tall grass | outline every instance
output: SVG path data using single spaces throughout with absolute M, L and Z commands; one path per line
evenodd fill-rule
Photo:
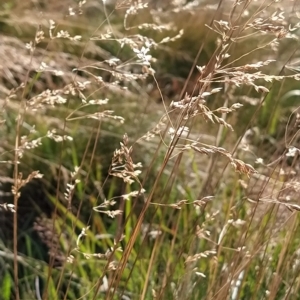
M 2 39 L 0 63 L 2 70 L 0 85 L 1 114 L 1 206 L 0 283 L 3 299 L 257 299 L 299 299 L 299 200 L 298 133 L 299 121 L 297 84 L 299 80 L 298 55 L 300 21 L 296 2 L 286 1 L 152 1 L 126 1 L 90 1 L 70 2 L 69 8 L 53 0 L 41 7 L 35 2 L 6 1 L 2 6 L 0 32 Z

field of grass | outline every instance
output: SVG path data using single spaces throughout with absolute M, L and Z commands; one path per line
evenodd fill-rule
M 299 96 L 300 64 L 300 4 L 298 0 L 100 0 L 64 0 L 1 0 L 0 5 L 0 264 L 0 300 L 125 299 L 157 300 L 172 299 L 181 300 L 200 299 L 215 300 L 300 299 L 300 234 L 298 213 L 300 206 L 299 128 L 300 124 Z

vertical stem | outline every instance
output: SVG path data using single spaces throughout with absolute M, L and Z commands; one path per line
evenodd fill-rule
M 18 253 L 17 249 L 18 235 L 18 209 L 19 189 L 19 185 L 18 164 L 18 158 L 19 138 L 20 134 L 19 133 L 21 116 L 19 114 L 17 122 L 16 133 L 15 145 L 14 166 L 14 188 L 13 186 L 14 192 L 14 208 L 15 210 L 13 220 L 13 243 L 14 265 L 14 272 L 15 294 L 15 299 L 18 300 L 20 299 L 19 293 L 18 276 L 18 262 L 17 257 Z

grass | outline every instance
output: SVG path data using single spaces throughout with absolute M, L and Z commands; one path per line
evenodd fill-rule
M 0 30 L 3 42 L 0 46 L 0 75 L 1 135 L 1 179 L 0 283 L 3 299 L 231 299 L 299 299 L 299 194 L 298 84 L 299 10 L 287 1 L 222 1 L 164 1 L 164 7 L 154 1 L 118 1 L 114 3 L 83 1 L 60 6 L 54 1 L 41 6 L 35 2 L 6 1 L 1 7 Z

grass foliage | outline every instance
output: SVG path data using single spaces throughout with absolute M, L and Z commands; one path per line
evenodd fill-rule
M 188 299 L 300 299 L 299 200 L 300 181 L 299 176 L 299 46 L 300 10 L 296 0 L 199 0 L 189 1 L 185 0 L 49 1 L 27 1 L 5 0 L 0 3 L 0 103 L 1 107 L 0 232 L 0 283 L 1 299 L 52 299 L 107 299 Z

